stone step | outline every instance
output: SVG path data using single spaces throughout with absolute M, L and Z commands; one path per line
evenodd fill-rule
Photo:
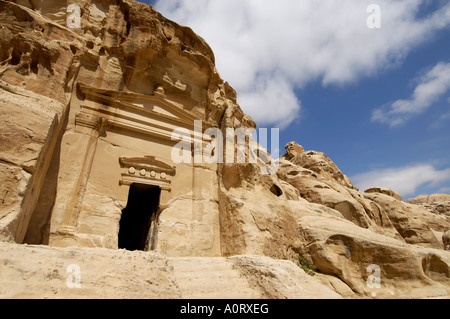
M 169 258 L 170 262 L 173 266 L 176 280 L 184 298 L 201 299 L 212 299 L 216 298 L 227 299 L 247 299 L 261 297 L 257 289 L 251 288 L 246 278 L 237 270 L 233 268 L 233 264 L 225 258 L 201 257 L 184 257 L 182 258 Z

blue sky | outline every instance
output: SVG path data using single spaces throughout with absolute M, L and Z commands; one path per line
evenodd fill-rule
M 338 0 L 281 0 L 276 2 L 263 0 L 161 0 L 156 1 L 141 1 L 151 4 L 166 17 L 180 24 L 189 26 L 209 43 L 215 54 L 217 67 L 221 76 L 238 92 L 238 102 L 244 111 L 255 119 L 259 127 L 280 127 L 280 148 L 291 141 L 296 141 L 307 149 L 325 152 L 362 191 L 371 186 L 391 187 L 407 199 L 420 194 L 450 193 L 450 3 L 446 0 Z M 375 12 L 366 10 L 371 3 L 380 7 L 380 28 L 367 28 L 367 19 Z

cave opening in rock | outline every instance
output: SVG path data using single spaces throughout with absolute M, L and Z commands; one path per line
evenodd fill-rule
M 278 197 L 279 197 L 283 194 L 282 190 L 278 186 L 274 184 L 270 189 L 271 192 Z
M 118 243 L 119 249 L 136 250 L 145 250 L 151 225 L 155 218 L 159 205 L 161 189 L 157 186 L 134 183 L 130 185 L 130 187 L 127 205 L 122 211 L 122 213 L 118 237 Z

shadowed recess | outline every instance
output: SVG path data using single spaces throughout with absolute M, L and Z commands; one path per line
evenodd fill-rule
M 122 216 L 120 221 L 119 238 L 119 248 L 130 250 L 145 250 L 148 235 L 152 220 L 152 216 L 155 215 L 159 205 L 161 189 L 157 186 L 147 185 L 143 184 L 133 183 L 130 187 L 127 205 L 122 211 Z

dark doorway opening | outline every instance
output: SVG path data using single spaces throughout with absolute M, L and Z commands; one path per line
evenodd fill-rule
M 149 232 L 152 222 L 155 218 L 159 205 L 161 189 L 157 186 L 133 183 L 130 187 L 127 205 L 122 211 L 122 216 L 120 221 L 120 225 L 118 239 L 119 250 L 121 248 L 129 250 L 145 250 Z

